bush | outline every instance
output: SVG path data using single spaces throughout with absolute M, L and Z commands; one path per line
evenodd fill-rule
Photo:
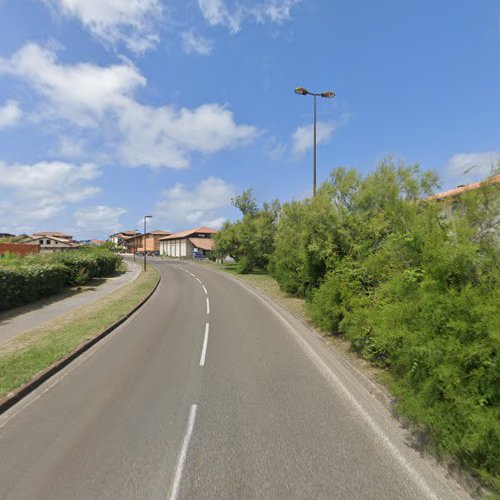
M 110 276 L 118 270 L 122 261 L 122 257 L 106 250 L 93 248 L 67 252 L 63 252 L 51 255 L 43 254 L 3 259 L 0 264 L 0 310 L 31 302 L 38 299 L 61 291 L 64 286 L 82 285 L 93 278 Z
M 0 310 L 1 310 L 31 302 L 45 296 L 61 291 L 66 283 L 68 274 L 66 266 L 58 264 L 50 264 L 52 265 L 29 266 L 13 268 L 6 268 L 0 267 Z

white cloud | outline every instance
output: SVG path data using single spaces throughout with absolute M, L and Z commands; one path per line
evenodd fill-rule
M 60 138 L 59 143 L 57 151 L 58 156 L 66 158 L 78 158 L 83 156 L 85 148 L 85 143 L 83 140 L 64 136 Z
M 181 36 L 183 49 L 186 54 L 208 55 L 212 52 L 213 48 L 213 41 L 206 38 L 200 35 L 195 34 L 192 30 L 184 32 Z
M 466 153 L 454 154 L 449 160 L 447 166 L 447 173 L 453 177 L 469 176 L 464 178 L 469 180 L 476 179 L 483 179 L 487 177 L 494 168 L 498 168 L 500 161 L 500 151 L 486 151 L 488 152 Z
M 80 127 L 99 129 L 99 133 L 108 133 L 114 135 L 103 140 L 105 147 L 112 147 L 121 160 L 131 166 L 142 166 L 184 168 L 188 166 L 191 152 L 198 152 L 206 155 L 215 153 L 221 150 L 240 146 L 254 139 L 259 131 L 253 126 L 236 124 L 231 111 L 224 106 L 216 104 L 204 104 L 192 110 L 184 108 L 179 110 L 172 106 L 155 107 L 144 105 L 134 99 L 134 90 L 147 84 L 145 78 L 130 63 L 104 67 L 88 64 L 64 65 L 58 62 L 54 52 L 29 43 L 9 59 L 0 59 L 0 72 L 17 76 L 25 80 L 47 99 L 48 103 L 44 110 L 44 118 L 55 119 L 59 122 L 61 117 Z
M 209 24 L 213 26 L 218 25 L 226 26 L 232 33 L 236 33 L 241 30 L 242 23 L 247 19 L 251 19 L 259 23 L 264 23 L 269 22 L 277 24 L 281 24 L 291 17 L 291 12 L 293 7 L 301 2 L 301 0 L 266 0 L 253 5 L 245 5 L 236 1 L 230 9 L 225 0 L 198 0 L 198 4 L 203 16 Z
M 174 168 L 184 168 L 188 166 L 190 152 L 210 154 L 226 149 L 237 147 L 253 139 L 258 134 L 255 127 L 235 124 L 232 112 L 222 106 L 215 104 L 206 104 L 192 110 L 184 108 L 178 110 L 168 106 L 157 108 L 130 102 L 123 107 L 118 117 L 120 127 L 126 137 L 120 147 L 120 153 L 123 160 L 131 166 L 149 165 L 153 167 L 168 166 Z
M 294 154 L 299 155 L 304 153 L 309 149 L 313 149 L 313 125 L 304 126 L 298 127 L 292 136 Z M 331 137 L 337 125 L 333 122 L 317 122 L 317 144 L 321 144 L 323 142 L 327 142 Z
M 9 100 L 2 106 L 0 106 L 0 129 L 8 127 L 17 124 L 21 118 L 22 114 L 21 109 L 17 101 Z
M 118 231 L 121 228 L 120 217 L 128 211 L 122 208 L 115 208 L 104 205 L 99 205 L 97 206 L 87 207 L 75 211 L 74 216 L 75 224 L 77 229 L 85 231 L 90 234 L 112 234 Z
M 125 64 L 113 65 L 105 67 L 84 63 L 72 65 L 63 65 L 58 63 L 55 53 L 34 43 L 29 43 L 24 46 L 9 59 L 0 58 L 0 73 L 16 76 L 26 81 L 50 102 L 50 112 L 56 114 L 80 125 L 89 125 L 97 119 L 102 117 L 104 112 L 111 107 L 120 105 L 131 95 L 136 88 L 146 84 L 146 80 L 132 64 Z
M 163 10 L 161 0 L 42 0 L 47 4 L 65 15 L 77 18 L 89 32 L 105 45 L 114 47 L 122 43 L 131 51 L 139 54 L 157 46 L 159 39 L 158 28 L 163 16 Z
M 156 204 L 154 212 L 155 219 L 168 228 L 178 230 L 187 229 L 193 227 L 205 226 L 219 228 L 226 219 L 220 212 L 231 205 L 231 199 L 235 193 L 233 187 L 220 178 L 210 177 L 201 182 L 191 190 L 181 183 L 177 183 L 173 188 L 163 191 L 161 200 Z
M 310 125 L 298 127 L 292 135 L 292 149 L 294 154 L 298 156 L 313 148 L 313 124 Z M 325 122 L 317 121 L 317 144 L 329 141 L 333 133 L 341 127 L 345 126 L 350 121 L 352 116 L 350 113 L 345 112 L 336 120 Z
M 2 204 L 0 208 L 0 216 L 8 220 L 12 227 L 16 228 L 37 221 L 48 220 L 63 212 L 68 204 L 78 203 L 99 193 L 101 189 L 89 183 L 101 175 L 100 169 L 94 164 L 77 165 L 61 162 L 40 162 L 32 165 L 20 164 L 8 164 L 0 161 L 0 187 L 2 191 Z

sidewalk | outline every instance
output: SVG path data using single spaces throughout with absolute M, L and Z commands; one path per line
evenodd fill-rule
M 125 261 L 129 267 L 126 272 L 118 276 L 93 280 L 79 291 L 75 290 L 68 290 L 62 293 L 33 303 L 0 313 L 0 344 L 24 332 L 40 326 L 44 323 L 57 317 L 103 297 L 134 281 L 138 276 L 141 269 L 139 265 L 129 261 Z

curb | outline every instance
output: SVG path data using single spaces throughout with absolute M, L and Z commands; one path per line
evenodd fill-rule
M 0 400 L 0 415 L 6 411 L 31 393 L 43 383 L 60 371 L 81 355 L 108 335 L 129 318 L 140 308 L 147 302 L 157 289 L 161 280 L 161 275 L 158 271 L 158 278 L 157 282 L 149 294 L 138 304 L 131 309 L 126 315 L 91 339 L 82 344 L 65 357 L 55 362 L 47 368 L 39 373 L 29 381 Z

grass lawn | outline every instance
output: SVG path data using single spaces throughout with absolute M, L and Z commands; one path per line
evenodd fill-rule
M 41 327 L 24 333 L 10 340 L 0 344 L 0 399 L 10 392 L 26 383 L 39 373 L 55 362 L 65 357 L 82 344 L 91 339 L 126 315 L 151 292 L 159 278 L 158 272 L 153 266 L 149 266 L 147 272 L 142 271 L 136 280 L 109 295 L 48 322 Z

